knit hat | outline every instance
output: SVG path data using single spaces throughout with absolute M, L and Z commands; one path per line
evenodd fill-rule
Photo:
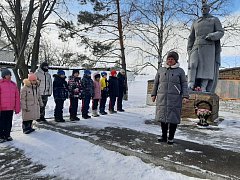
M 50 66 L 49 65 L 47 62 L 43 62 L 42 64 L 41 62 L 40 68 L 42 68 L 46 66 Z
M 10 70 L 6 68 L 2 70 L 1 73 L 1 77 L 3 78 L 8 75 L 12 76 L 10 75 L 12 75 Z
M 33 73 L 31 71 L 28 75 L 28 80 L 32 81 L 37 80 L 37 76 Z
M 73 69 L 72 74 L 73 76 L 76 72 L 77 73 L 79 74 L 79 70 L 77 69 Z
M 65 75 L 65 72 L 62 70 L 58 70 L 57 74 L 60 75 Z
M 118 73 L 117 72 L 116 70 L 111 70 L 110 74 L 112 75 L 110 76 L 114 76 Z
M 45 72 L 49 71 L 48 70 L 48 68 L 45 68 L 49 66 L 50 65 L 46 62 L 42 62 L 44 63 L 41 63 L 40 68 Z
M 94 75 L 94 77 L 95 79 L 100 78 L 100 74 L 98 73 Z
M 89 70 L 84 70 L 84 74 L 87 75 L 91 75 L 91 71 Z
M 177 62 L 178 62 L 179 57 L 178 53 L 174 51 L 170 51 L 167 56 L 167 60 L 170 56 L 171 57 Z
M 120 70 L 121 73 L 125 73 L 125 70 L 123 69 Z
M 101 75 L 102 77 L 107 75 L 108 74 L 104 71 L 105 72 L 101 72 Z

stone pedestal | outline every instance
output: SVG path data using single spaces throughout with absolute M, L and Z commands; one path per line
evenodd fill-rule
M 219 106 L 219 96 L 218 96 L 214 93 L 206 93 L 198 92 L 192 91 L 194 92 L 190 92 L 189 96 L 190 94 L 189 102 L 185 104 L 183 104 L 182 113 L 182 118 L 197 118 L 196 114 L 195 113 L 195 106 L 200 102 L 202 102 L 204 103 L 200 103 L 199 108 L 209 109 L 209 105 L 205 103 L 204 102 L 205 101 L 209 103 L 212 107 L 212 113 L 208 120 L 210 123 L 214 121 L 214 120 L 218 118 Z
M 195 113 L 195 105 L 200 102 L 203 101 L 205 101 L 209 103 L 212 107 L 212 113 L 208 120 L 210 123 L 214 121 L 214 120 L 218 118 L 219 106 L 219 96 L 214 93 L 206 93 L 198 92 L 192 91 L 194 92 L 190 92 L 190 98 L 188 103 L 184 104 L 183 103 L 182 114 L 181 118 L 192 118 L 196 119 L 197 117 Z M 151 98 L 151 94 L 152 92 L 154 80 L 149 80 L 148 83 L 147 91 L 147 95 L 146 104 L 155 106 L 156 104 L 156 102 L 153 103 Z M 199 108 L 202 108 L 209 109 L 209 105 L 204 103 L 199 104 Z
M 154 102 L 152 102 L 151 94 L 153 89 L 154 81 L 155 80 L 148 80 L 147 93 L 146 104 L 149 105 L 155 106 L 156 105 L 156 101 Z

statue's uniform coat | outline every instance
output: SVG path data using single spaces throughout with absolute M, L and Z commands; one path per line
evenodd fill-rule
M 187 48 L 189 56 L 189 82 L 195 77 L 191 73 L 191 68 L 197 68 L 196 76 L 195 79 L 199 78 L 202 79 L 214 80 L 218 75 L 218 68 L 220 65 L 220 54 L 221 50 L 220 41 L 224 34 L 224 30 L 218 18 L 213 16 L 209 14 L 207 17 L 202 17 L 195 21 L 192 26 L 190 35 L 188 39 L 188 44 Z M 209 40 L 204 39 L 208 36 Z

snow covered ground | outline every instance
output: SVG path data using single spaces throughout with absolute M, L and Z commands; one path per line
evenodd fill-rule
M 130 156 L 125 156 L 118 153 L 107 150 L 99 146 L 94 145 L 84 140 L 66 136 L 56 132 L 40 129 L 33 133 L 28 135 L 23 134 L 21 128 L 21 114 L 14 116 L 13 130 L 12 135 L 14 141 L 0 144 L 0 148 L 10 145 L 10 146 L 24 150 L 26 156 L 32 159 L 33 162 L 39 163 L 47 166 L 40 174 L 52 175 L 60 177 L 64 179 L 78 179 L 83 180 L 88 179 L 95 179 L 97 180 L 114 179 L 122 180 L 129 179 L 133 180 L 146 179 L 195 179 L 178 173 L 167 171 L 160 167 L 156 167 L 151 164 L 146 164 L 136 157 Z M 160 134 L 160 127 L 155 125 L 146 125 L 144 120 L 150 120 L 154 118 L 155 111 L 155 107 L 146 105 L 147 80 L 155 78 L 152 76 L 139 76 L 133 81 L 129 82 L 129 101 L 125 101 L 123 106 L 126 112 L 103 116 L 86 120 L 81 120 L 76 123 L 100 129 L 106 127 L 123 127 L 145 132 L 156 134 Z M 207 139 L 190 136 L 178 129 L 176 134 L 176 138 L 195 142 L 203 144 L 207 144 L 216 146 L 220 148 L 229 149 L 240 152 L 239 146 L 240 138 L 240 114 L 235 114 L 221 111 L 220 114 L 225 120 L 218 126 L 218 130 L 213 130 L 199 129 L 198 131 L 206 134 Z M 47 113 L 47 117 L 53 117 L 54 102 L 51 96 L 46 109 Z M 65 101 L 64 114 L 68 115 L 69 100 Z M 62 123 L 62 126 L 71 126 L 74 124 L 68 123 Z M 223 142 L 222 139 L 227 140 L 227 144 Z

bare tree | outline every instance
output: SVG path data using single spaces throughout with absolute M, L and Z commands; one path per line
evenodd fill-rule
M 131 20 L 131 24 L 132 32 L 134 36 L 133 38 L 138 39 L 144 43 L 144 46 L 132 46 L 132 48 L 138 51 L 142 51 L 144 55 L 144 59 L 149 59 L 149 56 L 152 60 L 152 62 L 148 62 L 143 64 L 143 66 L 154 66 L 156 70 L 162 65 L 164 54 L 163 52 L 166 52 L 166 49 L 164 49 L 171 39 L 177 35 L 173 29 L 176 24 L 174 21 L 176 17 L 176 9 L 173 8 L 173 1 L 165 0 L 150 0 L 148 1 L 136 1 L 132 2 L 135 14 Z M 159 63 L 156 68 L 154 61 Z M 170 48 L 175 49 L 174 45 Z
M 31 52 L 32 56 L 31 63 L 31 70 L 35 71 L 37 62 L 38 64 L 39 44 L 41 35 L 40 33 L 46 20 L 53 11 L 53 7 L 56 5 L 56 0 L 31 0 L 27 1 L 21 0 L 9 1 L 11 0 L 5 0 L 0 3 L 0 22 L 6 34 L 7 38 L 14 50 L 15 56 L 15 60 L 16 64 L 13 70 L 17 81 L 18 86 L 20 87 L 22 79 L 26 78 L 28 74 L 28 65 L 26 61 L 26 53 L 27 46 L 29 42 L 30 33 L 33 27 L 36 27 L 36 30 L 33 43 L 33 49 Z M 37 19 L 37 23 L 34 25 L 33 21 L 37 12 L 38 12 Z
M 85 48 L 95 57 L 96 62 L 100 62 L 101 63 L 107 60 L 111 62 L 117 62 L 124 69 L 126 69 L 125 49 L 124 45 L 125 33 L 124 31 L 127 23 L 127 12 L 122 10 L 123 5 L 117 0 L 95 0 L 91 1 L 85 0 L 87 1 L 82 1 L 84 6 L 85 3 L 90 3 L 87 10 L 83 10 L 79 12 L 78 17 L 78 27 L 73 22 L 69 22 L 63 21 L 60 27 L 63 32 L 59 35 L 63 40 L 67 40 L 68 38 L 72 38 L 79 37 L 81 45 L 85 44 Z M 89 6 L 93 8 L 93 10 L 89 10 Z M 88 58 L 93 60 L 94 58 Z M 86 55 L 89 56 L 89 54 Z
M 201 9 L 202 3 L 206 2 L 210 4 L 211 8 L 211 13 L 218 16 L 221 16 L 223 20 L 223 24 L 226 32 L 225 36 L 237 37 L 235 36 L 239 34 L 239 17 L 235 16 L 235 18 L 228 18 L 229 12 L 226 10 L 230 2 L 229 0 L 210 0 L 206 1 L 192 0 L 147 0 L 143 1 L 139 0 L 134 0 L 130 2 L 133 6 L 134 14 L 131 18 L 131 29 L 133 34 L 132 38 L 141 42 L 136 45 L 127 46 L 132 48 L 131 52 L 137 52 L 142 54 L 144 60 L 141 65 L 139 63 L 137 66 L 140 71 L 143 67 L 152 66 L 157 69 L 162 65 L 163 59 L 167 52 L 169 50 L 185 48 L 180 45 L 182 41 L 186 41 L 188 34 L 191 25 L 194 20 L 201 16 Z M 222 42 L 222 47 L 227 47 L 233 39 L 228 37 Z M 235 47 L 239 45 L 231 44 Z M 156 62 L 158 62 L 158 66 L 156 66 Z
M 41 30 L 44 26 L 45 25 L 44 23 L 52 12 L 53 12 L 55 4 L 56 4 L 56 0 L 40 0 L 40 5 L 38 14 L 37 18 L 36 27 L 35 37 L 34 38 L 32 51 L 31 66 L 31 71 L 34 72 L 37 68 L 38 61 L 39 57 L 39 49 L 41 34 Z

